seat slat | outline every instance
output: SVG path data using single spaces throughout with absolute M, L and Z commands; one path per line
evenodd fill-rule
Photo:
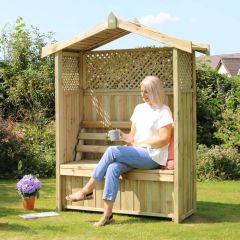
M 89 152 L 96 153 L 104 153 L 108 147 L 108 146 L 91 145 L 78 145 L 77 150 L 77 151 L 82 152 L 86 152 L 91 153 Z
M 174 170 L 150 169 L 152 170 L 150 170 L 135 169 L 121 175 L 120 179 L 133 180 L 156 181 L 173 182 L 174 180 Z M 60 166 L 60 174 L 66 176 L 79 176 L 90 177 L 93 169 L 97 166 L 98 160 L 82 160 L 78 161 L 75 161 L 70 163 L 62 164 Z
M 100 161 L 98 160 L 78 160 L 80 161 L 75 161 L 67 163 L 61 164 L 61 168 L 78 169 L 94 169 L 98 163 Z M 174 174 L 174 170 L 155 169 L 135 169 L 131 171 L 133 171 L 140 174 L 144 173 L 153 174 L 165 174 L 172 175 Z
M 145 172 L 138 172 L 135 170 L 133 170 L 128 173 L 123 174 L 122 177 L 127 180 L 140 180 L 157 181 L 162 181 L 173 182 L 174 178 L 173 174 L 157 173 L 151 173 L 147 172 L 150 170 L 145 170 Z
M 105 133 L 91 133 L 81 132 L 79 135 L 79 139 L 82 140 L 108 140 L 107 134 Z
M 113 128 L 126 129 L 130 129 L 131 127 L 131 122 L 125 121 L 113 121 L 108 124 L 111 126 L 107 126 L 107 124 L 101 121 L 83 121 L 81 125 L 82 128 L 95 128 L 104 129 Z
M 75 161 L 67 163 L 61 164 L 60 166 L 63 170 L 63 168 L 70 169 L 94 169 L 98 163 L 100 161 L 98 160 L 78 160 L 80 161 Z

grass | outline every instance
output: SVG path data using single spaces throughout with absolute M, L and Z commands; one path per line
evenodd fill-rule
M 38 219 L 24 220 L 17 215 L 26 213 L 22 208 L 20 199 L 15 190 L 15 181 L 0 180 L 0 239 L 7 240 L 37 239 L 52 240 L 73 240 L 82 239 L 86 240 L 105 239 L 145 239 L 157 240 L 168 239 L 189 239 L 193 240 L 200 239 L 222 240 L 220 239 L 233 240 L 240 239 L 240 182 L 235 181 L 213 182 L 198 182 L 198 193 L 197 212 L 192 216 L 179 225 L 165 219 L 119 215 L 115 215 L 116 223 L 99 229 L 92 228 L 92 224 L 99 219 L 100 213 L 94 213 L 74 211 L 68 211 L 60 212 L 60 216 Z M 55 211 L 55 180 L 52 179 L 42 180 L 42 186 L 40 199 L 36 200 L 34 212 L 51 211 Z

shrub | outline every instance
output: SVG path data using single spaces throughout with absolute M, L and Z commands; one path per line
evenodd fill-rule
M 228 77 L 222 74 L 220 74 L 215 70 L 203 65 L 198 65 L 197 74 L 197 133 L 198 131 L 197 140 L 198 144 L 203 144 L 209 147 L 213 145 L 220 145 L 225 148 L 231 147 L 240 150 L 240 132 L 239 123 L 240 89 L 240 76 L 232 77 Z
M 45 125 L 22 124 L 18 123 L 17 125 L 10 121 L 5 121 L 1 120 L 0 137 L 0 176 L 3 178 L 18 178 L 25 174 L 32 174 L 41 177 L 51 177 L 55 175 L 55 143 L 54 122 L 49 123 Z
M 1 158 L 0 165 L 0 177 L 3 178 L 7 178 L 11 177 L 15 175 L 18 168 L 18 164 L 21 160 L 25 158 L 27 150 L 23 144 L 22 135 L 18 132 L 14 131 L 14 124 L 11 120 L 5 121 L 0 117 L 0 160 Z
M 209 147 L 212 145 L 216 145 L 220 144 L 219 138 L 216 138 L 215 134 L 216 130 L 217 132 L 216 121 L 222 122 L 222 118 L 221 114 L 223 110 L 223 104 L 224 98 L 223 94 L 224 82 L 227 77 L 217 73 L 216 71 L 212 69 L 198 68 L 196 73 L 197 77 L 197 134 L 198 132 L 197 139 L 198 144 L 204 144 Z
M 216 125 L 218 129 L 215 135 L 219 140 L 220 138 L 222 142 L 221 146 L 224 148 L 234 147 L 235 148 L 239 151 L 240 151 L 240 112 L 239 110 L 225 109 L 225 110 L 222 114 L 223 119 L 221 120 L 223 121 L 216 122 Z
M 55 175 L 55 141 L 54 122 L 51 122 L 46 125 L 41 126 L 32 124 L 26 124 L 28 125 L 22 124 L 17 128 L 22 131 L 24 135 L 23 143 L 28 152 L 27 156 L 21 161 L 21 166 L 22 164 L 21 170 L 23 174 L 32 174 L 36 176 L 45 177 L 50 177 Z
M 225 148 L 233 147 L 238 149 L 239 152 L 240 150 L 240 113 L 239 109 L 240 105 L 240 77 L 238 76 L 239 77 L 228 78 L 225 85 L 229 88 L 229 89 L 225 96 L 225 107 L 223 112 L 222 113 L 222 121 L 216 121 L 217 132 L 215 133 L 215 137 L 217 137 L 220 141 L 221 139 L 221 145 Z
M 209 148 L 204 145 L 199 145 L 197 152 L 197 178 L 200 180 L 236 180 L 240 178 L 240 155 L 237 149 L 232 148 L 224 149 L 219 146 L 214 146 L 211 148 Z

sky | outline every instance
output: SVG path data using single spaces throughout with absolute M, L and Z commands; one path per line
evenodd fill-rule
M 240 53 L 240 32 L 239 28 L 240 22 L 240 0 L 137 0 L 43 0 L 39 1 L 29 0 L 0 0 L 0 31 L 7 24 L 13 25 L 18 17 L 22 17 L 27 26 L 33 25 L 38 28 L 41 33 L 54 32 L 54 37 L 57 41 L 61 41 L 69 39 L 91 29 L 106 19 L 111 12 L 121 19 L 131 21 L 136 18 L 140 21 L 140 23 L 157 31 L 177 38 L 200 42 L 210 45 L 210 55 L 234 53 Z M 143 46 L 156 45 L 160 45 L 148 39 L 131 34 L 102 47 L 102 49 L 130 48 Z

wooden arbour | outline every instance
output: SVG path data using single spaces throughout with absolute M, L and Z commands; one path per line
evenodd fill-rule
M 110 14 L 107 20 L 93 29 L 70 40 L 47 46 L 42 51 L 42 57 L 55 53 L 56 99 L 56 156 L 57 206 L 58 210 L 67 209 L 74 209 L 96 211 L 102 211 L 103 207 L 102 194 L 104 183 L 99 184 L 95 191 L 93 200 L 75 203 L 67 202 L 65 196 L 80 189 L 88 180 L 93 169 L 96 165 L 105 149 L 112 144 L 106 137 L 107 128 L 120 128 L 127 131 L 130 126 L 129 120 L 134 108 L 141 100 L 139 89 L 139 84 L 146 75 L 157 75 L 163 82 L 166 95 L 165 102 L 173 110 L 174 122 L 174 152 L 175 170 L 134 170 L 121 176 L 119 189 L 113 212 L 132 214 L 165 217 L 172 218 L 176 223 L 180 222 L 193 213 L 196 208 L 196 176 L 195 172 L 196 150 L 196 90 L 195 67 L 195 51 L 206 53 L 210 50 L 207 45 L 174 38 L 154 31 L 138 23 L 124 21 Z M 135 33 L 167 44 L 172 47 L 154 48 L 143 48 L 116 50 L 93 50 L 96 48 L 130 33 Z M 123 144 L 119 142 L 115 144 Z

